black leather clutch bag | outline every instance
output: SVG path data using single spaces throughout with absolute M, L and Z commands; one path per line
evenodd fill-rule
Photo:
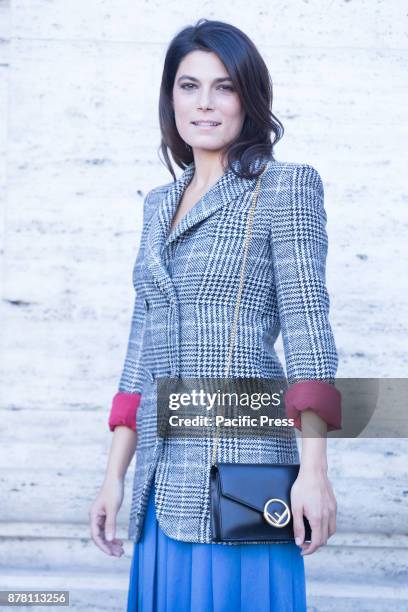
M 294 541 L 293 524 L 290 502 L 290 492 L 299 470 L 299 464 L 260 464 L 220 463 L 211 467 L 210 474 L 211 518 L 212 538 L 213 542 L 234 542 L 281 543 Z M 304 516 L 305 541 L 311 541 L 311 530 L 308 520 Z

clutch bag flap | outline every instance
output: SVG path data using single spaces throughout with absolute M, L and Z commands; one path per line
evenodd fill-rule
M 290 508 L 290 492 L 299 470 L 299 464 L 261 464 L 219 463 L 212 466 L 210 473 L 211 518 L 213 541 L 246 542 L 294 542 L 293 521 Z M 305 541 L 310 541 L 311 537 L 310 525 L 304 516 L 305 534 Z

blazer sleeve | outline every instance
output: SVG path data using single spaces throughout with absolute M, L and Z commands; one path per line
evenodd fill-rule
M 326 228 L 327 217 L 324 206 L 324 190 L 322 180 L 316 169 L 307 164 L 297 164 L 292 172 L 288 174 L 289 187 L 281 192 L 271 233 L 271 241 L 277 301 L 284 349 L 287 375 L 289 386 L 284 398 L 287 416 L 294 419 L 296 428 L 301 429 L 300 411 L 310 407 L 326 421 L 329 430 L 341 428 L 341 395 L 334 385 L 338 362 L 338 355 L 329 319 L 330 300 L 326 286 L 325 272 L 328 243 Z
M 140 366 L 140 361 L 143 342 L 143 330 L 145 319 L 145 310 L 142 296 L 135 290 L 134 302 L 125 358 L 119 382 L 117 391 L 113 398 L 108 422 L 110 431 L 114 431 L 116 425 L 124 425 L 136 431 L 136 414 L 140 404 L 143 385 L 143 370 Z M 149 199 L 151 191 L 145 197 L 143 208 L 143 225 L 139 248 L 133 270 L 133 277 L 135 274 L 136 266 L 144 255 L 144 245 L 146 240 Z

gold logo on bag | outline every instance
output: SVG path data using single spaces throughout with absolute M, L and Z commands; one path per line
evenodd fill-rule
M 278 498 L 271 498 L 265 503 L 264 508 L 263 514 L 265 519 L 268 523 L 274 527 L 281 528 L 286 526 L 289 522 L 291 518 L 291 513 L 288 505 L 282 500 Z M 280 513 L 276 511 L 269 511 L 269 506 L 278 503 L 283 507 L 283 511 Z

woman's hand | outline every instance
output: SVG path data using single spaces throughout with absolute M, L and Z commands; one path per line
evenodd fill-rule
M 301 555 L 305 556 L 313 553 L 321 546 L 326 544 L 328 539 L 336 532 L 336 524 L 337 502 L 325 469 L 305 467 L 301 465 L 298 475 L 291 489 L 291 503 L 293 518 L 295 541 L 302 549 Z M 309 521 L 312 530 L 311 543 L 304 543 L 305 531 L 303 518 L 304 514 Z
M 89 513 L 91 536 L 95 544 L 104 552 L 109 555 L 120 556 L 124 553 L 122 540 L 115 538 L 116 526 L 116 517 L 122 503 L 124 494 L 124 482 L 122 478 L 116 478 L 110 477 L 105 480 L 97 497 L 91 506 Z

